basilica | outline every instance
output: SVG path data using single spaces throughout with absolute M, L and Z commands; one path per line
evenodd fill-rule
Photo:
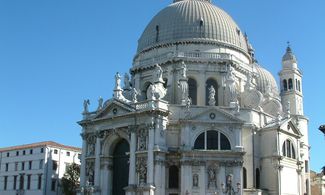
M 227 13 L 208 0 L 174 0 L 170 5 L 160 11 L 147 25 L 138 41 L 138 47 L 129 72 L 124 74 L 116 73 L 113 97 L 107 100 L 99 97 L 97 110 L 89 110 L 89 100 L 85 100 L 82 120 L 78 122 L 82 129 L 82 157 L 80 194 L 113 195 L 208 195 L 234 194 L 245 195 L 310 195 L 308 124 L 308 119 L 304 116 L 303 107 L 302 74 L 299 68 L 297 59 L 289 45 L 284 52 L 282 64 L 274 65 L 279 67 L 279 86 L 272 74 L 261 66 L 254 57 L 254 49 L 247 36 Z

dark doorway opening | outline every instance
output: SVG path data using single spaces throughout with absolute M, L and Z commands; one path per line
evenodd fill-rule
M 128 186 L 129 167 L 128 160 L 129 162 L 129 157 L 126 153 L 130 151 L 128 142 L 126 140 L 122 139 L 115 147 L 113 154 L 113 190 L 112 190 L 114 195 L 125 195 L 124 187 Z

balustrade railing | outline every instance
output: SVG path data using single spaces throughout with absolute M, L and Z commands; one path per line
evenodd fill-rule
M 156 57 L 139 60 L 136 60 L 134 63 L 135 66 L 140 66 L 154 64 L 160 63 L 173 58 L 182 58 L 199 59 L 204 60 L 202 59 L 209 60 L 233 60 L 237 61 L 242 62 L 239 58 L 231 54 L 225 53 L 204 52 L 166 52 Z

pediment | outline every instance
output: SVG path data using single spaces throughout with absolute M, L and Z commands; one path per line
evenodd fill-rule
M 105 103 L 103 108 L 99 111 L 98 112 L 94 118 L 95 119 L 106 118 L 110 118 L 122 115 L 135 111 L 134 107 L 133 107 L 126 103 L 116 99 L 112 99 L 105 102 Z
M 280 129 L 283 131 L 293 134 L 301 136 L 302 134 L 298 128 L 295 124 L 296 123 L 293 123 L 292 119 L 289 119 L 285 121 L 280 125 Z
M 191 117 L 187 120 L 204 121 L 208 122 L 233 123 L 243 123 L 245 122 L 241 120 L 231 113 L 229 112 L 216 107 L 212 108 L 206 109 L 202 111 L 198 111 L 197 113 L 192 113 L 192 117 Z

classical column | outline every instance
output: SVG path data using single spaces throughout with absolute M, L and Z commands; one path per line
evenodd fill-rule
M 108 187 L 110 184 L 108 182 L 108 176 L 109 162 L 107 158 L 103 158 L 102 156 L 101 161 L 101 178 L 100 180 L 101 192 L 107 194 L 108 192 Z
M 242 139 L 241 133 L 242 135 L 241 129 L 238 127 L 236 127 L 235 132 L 235 147 L 237 151 L 242 151 L 243 149 L 242 142 L 241 138 Z
M 154 155 L 153 151 L 154 147 L 154 138 L 155 140 L 154 132 L 155 128 L 153 124 L 150 124 L 148 127 L 148 135 L 149 133 L 148 140 L 148 151 L 147 168 L 147 183 L 151 185 L 153 185 L 154 181 L 154 177 L 153 179 L 154 173 Z
M 101 140 L 99 134 L 96 135 L 96 139 L 95 156 L 95 171 L 94 186 L 99 187 L 100 185 L 100 151 L 101 143 L 100 145 Z
M 192 180 L 192 171 L 191 166 L 188 161 L 187 163 L 186 161 L 181 163 L 181 178 L 180 176 L 181 183 L 181 187 L 180 185 L 181 190 L 181 194 L 186 194 L 186 192 L 190 193 L 191 195 L 192 188 L 192 184 L 191 186 Z
M 131 136 L 130 153 L 130 159 L 129 176 L 129 185 L 136 185 L 135 172 L 135 152 L 137 147 L 136 143 L 136 127 L 129 127 L 129 129 L 131 132 Z
M 86 179 L 85 181 L 86 177 L 85 179 L 86 173 L 85 175 L 86 171 L 86 163 L 85 159 L 86 155 L 86 146 L 87 148 L 86 134 L 84 133 L 85 129 L 82 129 L 83 133 L 81 133 L 82 141 L 82 150 L 81 161 L 80 178 L 80 186 L 83 187 L 85 186 L 85 183 Z
M 204 104 L 205 106 L 205 99 L 206 91 L 205 92 L 206 85 L 205 87 L 206 81 L 206 73 L 203 69 L 202 71 L 201 69 L 200 74 L 197 81 L 197 105 L 203 106 Z

